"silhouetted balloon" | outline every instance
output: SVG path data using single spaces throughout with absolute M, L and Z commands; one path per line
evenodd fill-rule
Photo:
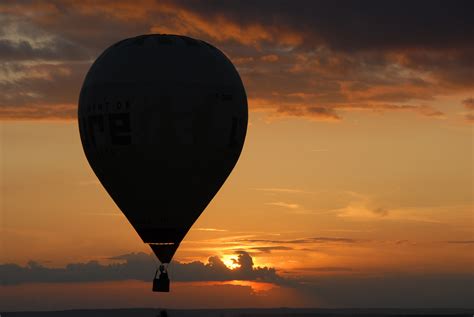
M 245 138 L 248 118 L 246 94 L 241 80 L 234 66 L 222 52 L 208 43 L 183 36 L 169 35 L 144 35 L 121 41 L 105 50 L 92 66 L 85 79 L 80 95 L 78 115 L 81 139 L 86 156 L 93 170 L 107 191 L 128 219 L 144 242 L 149 244 L 161 262 L 168 263 L 187 232 L 223 184 L 239 158 Z

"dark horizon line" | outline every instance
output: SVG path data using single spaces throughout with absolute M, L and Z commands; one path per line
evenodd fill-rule
M 194 311 L 199 312 L 209 311 L 207 312 L 228 311 L 288 311 L 310 311 L 314 312 L 321 311 L 357 312 L 366 311 L 391 312 L 395 311 L 400 312 L 414 312 L 421 313 L 425 312 L 442 311 L 456 313 L 465 313 L 474 314 L 474 306 L 470 308 L 464 307 L 415 307 L 411 308 L 395 307 L 342 307 L 338 308 L 330 307 L 286 307 L 260 308 L 256 307 L 234 308 L 178 308 L 156 307 L 143 307 L 121 308 L 86 308 L 82 309 L 78 308 L 74 309 L 48 310 L 40 310 L 4 311 L 0 311 L 0 314 L 16 313 L 25 313 L 29 314 L 34 313 L 58 313 L 75 312 L 110 311 L 144 311 L 149 310 L 154 311 L 158 310 L 159 311 L 164 310 L 178 312 L 190 312 Z

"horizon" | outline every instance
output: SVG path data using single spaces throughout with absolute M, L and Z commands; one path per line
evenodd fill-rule
M 47 311 L 29 311 L 15 312 L 15 316 L 44 316 L 44 314 L 52 314 L 56 316 L 81 316 L 84 312 L 89 316 L 97 312 L 101 316 L 116 316 L 121 312 L 120 316 L 149 316 L 156 313 L 159 314 L 164 311 L 172 316 L 206 316 L 210 317 L 215 316 L 222 316 L 223 312 L 227 316 L 247 316 L 248 313 L 252 313 L 252 316 L 269 316 L 273 317 L 288 316 L 287 314 L 291 314 L 298 313 L 298 316 L 327 316 L 323 313 L 338 313 L 339 316 L 407 316 L 407 314 L 424 315 L 435 314 L 439 316 L 468 316 L 472 315 L 472 308 L 441 308 L 437 309 L 429 308 L 414 308 L 410 309 L 404 308 L 341 308 L 337 309 L 333 308 L 290 308 L 286 307 L 272 308 L 237 308 L 215 309 L 186 309 L 160 308 L 135 308 L 97 309 L 83 309 L 69 310 Z

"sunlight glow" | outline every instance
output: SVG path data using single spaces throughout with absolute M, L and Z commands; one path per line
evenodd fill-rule
M 230 281 L 225 281 L 221 283 L 224 285 L 244 286 L 251 287 L 252 291 L 256 293 L 265 292 L 266 292 L 278 286 L 276 285 L 271 283 L 265 282 L 249 281 L 245 280 L 234 280 Z
M 237 262 L 237 255 L 227 254 L 229 255 L 225 255 L 221 256 L 221 259 L 226 266 L 230 269 L 233 270 L 240 267 L 240 266 Z

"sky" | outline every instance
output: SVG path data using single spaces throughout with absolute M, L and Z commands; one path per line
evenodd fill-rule
M 212 308 L 243 307 L 469 307 L 474 301 L 474 174 L 473 163 L 474 138 L 474 26 L 472 1 L 256 1 L 250 4 L 237 1 L 6 1 L 0 2 L 0 189 L 0 310 L 39 310 L 79 308 L 130 307 Z M 88 68 L 103 50 L 122 39 L 148 33 L 179 34 L 205 40 L 222 50 L 235 65 L 245 85 L 249 104 L 249 126 L 242 155 L 229 178 L 187 235 L 170 266 L 172 293 L 152 294 L 150 283 L 158 263 L 95 177 L 83 153 L 76 118 L 79 91 Z

